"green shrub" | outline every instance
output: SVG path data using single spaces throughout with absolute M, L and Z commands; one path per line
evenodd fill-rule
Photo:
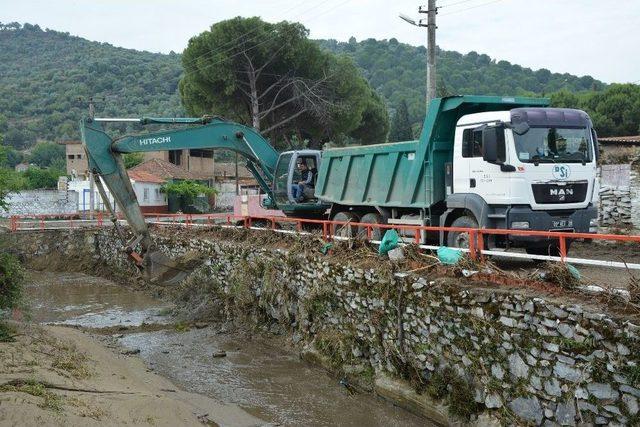
M 2 322 L 2 318 L 8 314 L 10 310 L 21 306 L 25 273 L 17 258 L 9 253 L 2 253 L 0 256 L 0 342 L 11 341 L 15 332 L 10 326 Z

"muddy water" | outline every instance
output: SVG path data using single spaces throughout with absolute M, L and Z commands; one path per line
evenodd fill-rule
M 169 378 L 186 390 L 204 394 L 223 402 L 236 404 L 258 417 L 274 424 L 316 426 L 407 426 L 430 425 L 427 421 L 369 395 L 353 394 L 320 369 L 303 362 L 295 354 L 285 351 L 273 340 L 257 338 L 248 338 L 220 332 L 212 327 L 180 332 L 168 326 L 166 330 L 126 334 L 118 340 L 127 348 L 140 350 L 140 355 L 156 372 Z M 32 283 L 27 289 L 33 309 L 33 320 L 90 327 L 131 326 L 146 323 L 165 323 L 170 321 L 162 314 L 167 311 L 163 303 L 146 295 L 126 289 L 106 280 L 81 274 L 59 273 L 32 273 Z M 212 357 L 213 353 L 220 350 L 226 351 L 226 357 Z
M 133 292 L 106 280 L 79 273 L 69 273 L 31 272 L 27 291 L 30 297 L 31 316 L 36 322 L 73 325 L 96 328 L 114 326 L 138 326 L 144 323 L 165 323 L 169 320 L 161 314 L 165 311 L 166 305 L 141 292 Z

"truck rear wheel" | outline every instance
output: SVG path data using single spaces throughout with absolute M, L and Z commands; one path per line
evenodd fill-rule
M 341 237 L 352 238 L 356 236 L 358 227 L 345 224 L 332 224 L 331 229 L 332 235 Z M 348 211 L 342 211 L 335 214 L 332 220 L 335 221 L 355 223 L 359 222 L 359 217 L 355 213 Z
M 366 224 L 383 224 L 384 221 L 381 215 L 377 213 L 368 213 L 362 216 L 359 222 Z M 383 234 L 385 230 L 377 227 L 371 227 L 370 240 L 381 240 Z M 358 237 L 365 239 L 367 238 L 367 228 L 361 225 L 358 229 Z
M 460 231 L 450 231 L 447 235 L 447 246 L 454 248 L 462 248 L 469 249 L 470 240 L 469 233 Z M 465 215 L 455 219 L 450 227 L 473 228 L 478 228 L 477 222 L 474 218 Z

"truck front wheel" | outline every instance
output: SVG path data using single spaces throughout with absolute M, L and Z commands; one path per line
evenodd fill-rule
M 470 240 L 469 233 L 461 231 L 449 231 L 447 235 L 447 246 L 454 248 L 462 248 L 469 249 Z M 478 224 L 476 220 L 472 217 L 465 215 L 455 219 L 450 227 L 473 228 L 478 228 Z

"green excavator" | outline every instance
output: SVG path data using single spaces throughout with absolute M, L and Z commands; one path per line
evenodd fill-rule
M 128 153 L 190 149 L 226 149 L 236 152 L 245 159 L 247 168 L 253 175 L 266 196 L 264 200 L 264 208 L 281 210 L 287 215 L 310 218 L 323 216 L 330 206 L 311 196 L 303 202 L 295 201 L 290 189 L 295 180 L 297 162 L 301 160 L 310 165 L 320 165 L 320 152 L 316 150 L 303 150 L 278 153 L 255 129 L 215 117 L 199 118 L 83 118 L 80 124 L 82 140 L 86 150 L 89 166 L 94 176 L 97 189 L 116 223 L 114 207 L 110 206 L 103 181 L 133 231 L 134 239 L 126 240 L 123 232 L 118 229 L 126 251 L 140 269 L 152 277 L 161 276 L 172 263 L 154 249 L 146 223 L 124 166 L 122 155 Z M 107 123 L 135 123 L 141 125 L 171 125 L 178 128 L 118 138 L 111 137 L 104 128 Z M 140 252 L 134 251 L 139 246 Z

